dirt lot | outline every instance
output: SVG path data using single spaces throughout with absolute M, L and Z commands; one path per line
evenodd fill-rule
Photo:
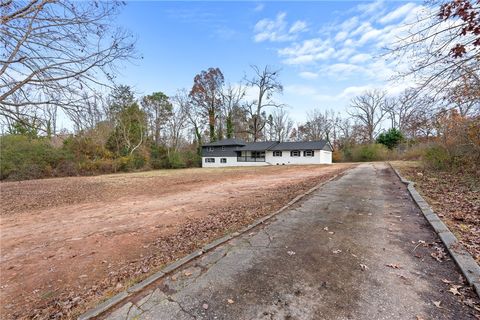
M 145 277 L 167 263 L 225 233 L 239 228 L 257 218 L 279 208 L 295 196 L 351 166 L 346 164 L 327 166 L 300 166 L 253 168 L 164 170 L 139 173 L 1 183 L 1 264 L 1 319 L 32 318 L 70 318 L 101 300 Z

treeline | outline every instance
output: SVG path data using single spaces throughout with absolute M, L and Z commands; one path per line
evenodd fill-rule
M 49 106 L 37 112 L 26 115 L 19 110 L 4 118 L 4 133 L 1 138 L 1 179 L 28 179 L 57 176 L 86 175 L 124 171 L 166 168 L 179 168 L 199 166 L 201 146 L 205 141 L 213 141 L 233 137 L 249 141 L 266 140 L 286 140 L 293 124 L 283 106 L 274 102 L 273 95 L 282 92 L 282 86 L 279 81 L 279 72 L 267 66 L 263 68 L 252 66 L 253 76 L 235 85 L 225 84 L 223 73 L 219 68 L 210 68 L 195 75 L 191 90 L 181 89 L 171 98 L 161 91 L 138 97 L 130 86 L 118 85 L 107 95 L 85 96 L 81 102 L 67 109 Z M 64 129 L 58 130 L 58 122 L 61 117 L 68 117 L 73 124 L 73 132 L 68 132 Z M 257 93 L 258 98 L 251 101 L 245 99 L 247 88 Z M 266 108 L 275 109 L 267 115 Z
M 435 2 L 428 4 L 438 15 L 422 18 L 408 26 L 411 30 L 390 45 L 390 54 L 398 64 L 399 79 L 415 85 L 398 95 L 392 96 L 381 90 L 367 91 L 352 99 L 346 116 L 330 110 L 312 110 L 304 123 L 294 123 L 288 115 L 289 106 L 282 105 L 276 98 L 283 91 L 279 71 L 269 67 L 252 66 L 248 76 L 234 84 L 227 83 L 220 68 L 210 68 L 197 74 L 190 89 L 182 89 L 170 97 L 159 91 L 141 97 L 126 85 L 113 86 L 117 63 L 138 58 L 133 36 L 112 23 L 124 3 L 119 2 L 78 2 L 60 0 L 36 6 L 21 2 L 11 2 L 2 13 L 2 27 L 7 36 L 0 39 L 6 52 L 0 73 L 0 117 L 2 132 L 0 139 L 0 178 L 13 180 L 72 175 L 85 175 L 123 171 L 200 166 L 200 149 L 203 143 L 232 137 L 249 141 L 271 140 L 286 141 L 327 139 L 333 144 L 335 161 L 368 161 L 401 158 L 423 159 L 426 165 L 435 169 L 460 171 L 479 175 L 480 151 L 480 71 L 479 67 L 480 45 L 480 9 L 471 0 Z M 72 124 L 67 132 L 62 124 L 67 118 Z
M 225 85 L 222 72 L 217 68 L 211 68 L 196 75 L 191 90 L 179 90 L 172 98 L 159 91 L 138 98 L 130 86 L 118 85 L 105 97 L 98 96 L 85 102 L 85 106 L 69 114 L 76 130 L 72 133 L 56 129 L 58 116 L 55 109 L 46 114 L 6 121 L 6 134 L 2 135 L 0 159 L 1 179 L 17 180 L 61 176 L 88 175 L 149 169 L 194 167 L 200 165 L 200 146 L 205 142 L 233 138 L 254 141 L 274 140 L 283 141 L 297 141 L 328 140 L 334 147 L 334 161 L 373 161 L 399 159 L 423 159 L 428 166 L 437 169 L 457 169 L 478 174 L 477 165 L 480 159 L 480 127 L 478 105 L 449 103 L 449 110 L 444 103 L 421 95 L 412 88 L 397 96 L 389 96 L 385 91 L 375 90 L 367 91 L 351 100 L 346 116 L 331 110 L 322 111 L 317 108 L 308 113 L 305 122 L 296 124 L 289 118 L 288 107 L 274 102 L 274 93 L 281 93 L 282 87 L 278 78 L 279 73 L 268 67 L 261 69 L 254 67 L 255 76 L 245 84 Z M 255 89 L 259 96 L 258 100 L 249 101 L 245 98 L 247 89 Z

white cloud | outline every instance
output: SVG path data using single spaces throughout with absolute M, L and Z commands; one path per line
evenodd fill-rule
M 291 27 L 289 31 L 289 33 L 293 33 L 302 32 L 307 30 L 307 26 L 306 22 L 302 21 L 296 21 Z
M 362 63 L 367 61 L 371 59 L 371 55 L 369 54 L 364 53 L 360 53 L 353 56 L 351 57 L 349 61 L 349 62 L 354 64 L 357 63 Z
M 335 41 L 339 42 L 340 41 L 345 40 L 348 36 L 348 32 L 344 31 L 341 31 L 337 33 L 335 37 Z
M 307 26 L 306 22 L 300 20 L 293 23 L 289 29 L 288 24 L 286 20 L 286 12 L 279 12 L 274 20 L 265 18 L 257 22 L 254 28 L 255 33 L 254 38 L 255 42 L 271 41 L 272 42 L 291 41 L 297 38 L 298 33 L 303 32 L 307 30 Z
M 318 78 L 319 75 L 317 73 L 308 71 L 304 71 L 299 73 L 299 76 L 305 79 L 314 79 Z
M 359 22 L 359 18 L 357 16 L 353 16 L 345 21 L 340 25 L 340 29 L 346 32 L 352 31 L 353 29 L 357 27 Z
M 367 85 L 363 85 L 365 86 L 351 86 L 344 89 L 343 90 L 338 96 L 340 98 L 351 98 L 355 96 L 359 95 L 367 91 L 375 88 L 379 86 Z
M 368 31 L 362 34 L 362 35 L 358 41 L 358 44 L 363 45 L 367 42 L 373 40 L 377 39 L 381 34 L 382 36 L 382 30 L 374 29 L 372 29 Z
M 309 37 L 300 37 L 302 31 L 307 30 L 307 25 L 301 20 L 291 24 L 286 23 L 286 14 L 278 14 L 275 20 L 265 19 L 256 24 L 260 27 L 266 27 L 273 36 L 264 36 L 265 40 L 276 41 L 287 41 L 287 44 L 277 49 L 277 53 L 284 64 L 296 67 L 298 76 L 316 85 L 308 86 L 298 84 L 286 86 L 285 91 L 292 97 L 300 99 L 308 98 L 314 101 L 331 105 L 348 105 L 348 100 L 364 91 L 375 88 L 386 90 L 392 94 L 396 94 L 411 84 L 411 79 L 393 84 L 389 81 L 400 68 L 407 68 L 410 62 L 399 62 L 381 55 L 383 48 L 390 46 L 401 37 L 405 35 L 409 28 L 406 24 L 417 19 L 416 15 L 421 15 L 423 6 L 413 2 L 400 4 L 392 8 L 380 0 L 366 5 L 359 5 L 342 20 L 337 20 L 334 24 L 319 26 L 314 26 L 309 21 L 308 29 L 315 27 L 319 30 L 315 36 Z
M 364 4 L 361 4 L 357 6 L 358 11 L 359 11 L 364 14 L 372 14 L 376 12 L 383 7 L 383 2 L 382 0 L 378 0 L 376 1 Z
M 310 63 L 319 60 L 323 60 L 327 59 L 331 57 L 336 50 L 330 46 L 330 41 L 325 41 L 319 38 L 314 38 L 312 39 L 306 40 L 301 43 L 296 43 L 289 47 L 283 48 L 278 51 L 279 55 L 285 57 L 284 63 L 289 64 L 299 64 Z
M 408 14 L 409 14 L 418 6 L 414 3 L 408 3 L 390 12 L 379 20 L 378 22 L 382 23 L 383 24 L 389 23 L 396 20 L 403 18 Z
M 317 94 L 317 92 L 316 88 L 310 86 L 304 85 L 292 84 L 294 85 L 288 85 L 284 87 L 285 92 L 290 93 L 294 93 L 300 95 L 313 95 Z

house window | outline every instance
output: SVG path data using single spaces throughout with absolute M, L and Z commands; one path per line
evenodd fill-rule
M 312 150 L 305 150 L 304 153 L 304 157 L 313 157 L 314 155 L 314 151 Z
M 205 158 L 205 163 L 215 163 L 215 158 Z
M 254 158 L 261 158 L 265 157 L 265 152 L 259 151 L 252 151 L 251 153 L 251 157 Z
M 300 155 L 300 151 L 296 150 L 292 150 L 294 151 L 290 151 L 292 152 L 290 153 L 291 157 L 299 157 Z
M 221 158 L 220 161 L 220 163 L 227 163 L 227 159 L 225 158 Z
M 221 149 L 223 151 L 225 151 L 225 146 L 222 146 Z
M 273 156 L 276 157 L 281 157 L 282 155 L 282 151 L 273 151 Z
M 215 151 L 214 150 L 214 147 L 208 147 L 208 151 L 211 152 Z

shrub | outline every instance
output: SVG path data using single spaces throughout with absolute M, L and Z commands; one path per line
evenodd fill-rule
M 448 150 L 443 146 L 439 145 L 435 145 L 428 148 L 425 153 L 424 160 L 425 165 L 430 168 L 438 170 L 444 170 L 450 167 L 450 156 Z
M 332 153 L 332 162 L 336 162 L 335 163 L 343 161 L 342 160 L 342 153 L 338 150 L 334 150 Z
M 55 169 L 59 164 L 72 158 L 71 154 L 61 149 L 55 148 L 50 144 L 47 138 L 31 138 L 27 136 L 17 135 L 9 135 L 0 137 L 1 152 L 0 153 L 0 178 L 14 180 L 35 179 L 45 177 L 50 177 L 56 174 Z
M 377 143 L 385 145 L 387 148 L 391 150 L 397 146 L 404 140 L 404 136 L 403 135 L 400 131 L 395 128 L 390 128 L 387 132 L 383 133 L 380 134 L 377 139 Z
M 186 166 L 184 161 L 180 153 L 178 152 L 172 151 L 167 155 L 167 159 L 166 168 L 171 168 L 175 169 L 180 168 L 185 168 Z
M 364 145 L 358 145 L 351 148 L 346 149 L 343 158 L 347 161 L 359 162 L 378 161 L 382 161 L 388 159 L 388 149 L 384 145 L 380 144 L 366 144 Z

